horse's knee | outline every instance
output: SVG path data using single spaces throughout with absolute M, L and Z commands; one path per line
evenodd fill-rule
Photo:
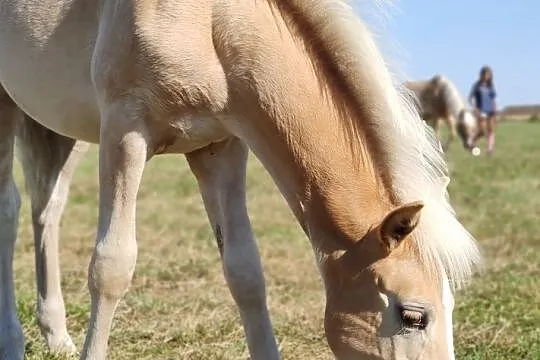
M 95 248 L 89 268 L 89 274 L 88 283 L 90 292 L 94 296 L 103 297 L 114 300 L 121 298 L 128 288 L 131 282 L 136 262 L 137 254 L 137 248 L 135 242 L 128 244 L 123 243 L 122 246 L 118 246 L 118 242 L 109 240 L 105 243 L 98 243 Z

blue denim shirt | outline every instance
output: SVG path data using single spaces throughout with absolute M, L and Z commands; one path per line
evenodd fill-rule
M 494 88 L 489 86 L 484 83 L 477 82 L 473 87 L 470 94 L 469 98 L 474 100 L 475 107 L 482 113 L 490 114 L 495 112 L 495 103 L 496 93 Z

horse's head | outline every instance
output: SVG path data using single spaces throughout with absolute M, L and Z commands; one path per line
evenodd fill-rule
M 454 359 L 452 339 L 452 319 L 453 298 L 446 275 L 422 259 L 419 253 L 415 238 L 423 206 L 422 202 L 414 202 L 399 207 L 389 212 L 362 238 L 340 256 L 328 259 L 322 267 L 327 289 L 327 303 L 325 317 L 325 330 L 330 347 L 338 359 Z
M 472 109 L 463 109 L 459 114 L 458 118 L 457 127 L 457 131 L 459 136 L 462 141 L 463 145 L 467 150 L 471 150 L 474 139 L 480 130 L 478 126 L 478 120 Z

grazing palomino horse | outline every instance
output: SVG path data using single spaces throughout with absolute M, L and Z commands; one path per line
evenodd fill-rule
M 480 257 L 475 242 L 456 218 L 448 201 L 446 167 L 437 144 L 415 110 L 412 100 L 396 89 L 372 37 L 348 6 L 338 0 L 180 1 L 130 0 L 0 0 L 0 83 L 2 87 L 0 147 L 0 359 L 23 359 L 23 334 L 16 314 L 12 267 L 20 199 L 12 177 L 13 146 L 20 109 L 27 114 L 18 138 L 31 198 L 36 245 L 39 324 L 52 350 L 71 352 L 74 348 L 66 329 L 59 279 L 57 247 L 58 223 L 73 168 L 82 151 L 76 139 L 99 144 L 99 216 L 95 248 L 89 266 L 88 284 L 91 296 L 91 314 L 81 359 L 105 359 L 114 311 L 132 278 L 137 256 L 135 221 L 136 197 L 145 165 L 155 154 L 184 153 L 197 180 L 213 231 L 218 241 L 226 281 L 237 304 L 252 360 L 280 358 L 266 304 L 265 283 L 245 204 L 245 177 L 248 149 L 252 150 L 270 173 L 312 245 L 325 288 L 326 302 L 324 326 L 329 346 L 338 359 L 453 359 L 452 314 L 453 288 L 467 281 Z M 49 129 L 57 135 L 31 122 L 30 117 Z
M 414 93 L 417 99 L 422 118 L 434 129 L 437 137 L 440 138 L 440 123 L 442 118 L 447 125 L 449 131 L 447 140 L 443 146 L 444 150 L 448 148 L 457 134 L 462 140 L 465 147 L 470 148 L 470 141 L 474 136 L 476 119 L 471 109 L 466 107 L 461 95 L 453 83 L 444 76 L 438 74 L 428 80 L 411 81 L 405 82 L 405 86 Z

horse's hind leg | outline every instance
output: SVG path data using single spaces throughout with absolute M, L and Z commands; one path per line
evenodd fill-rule
M 239 139 L 234 138 L 219 144 L 215 144 L 187 155 L 190 166 L 198 181 L 210 222 L 215 234 L 222 259 L 225 276 L 232 295 L 238 306 L 252 359 L 278 359 L 279 356 L 268 313 L 266 302 L 265 286 L 259 254 L 254 240 L 246 208 L 245 179 L 248 149 Z
M 20 197 L 12 176 L 14 152 L 14 141 L 17 118 L 23 114 L 7 95 L 0 86 L 0 360 L 22 360 L 24 351 L 24 340 L 22 330 L 17 316 L 13 278 L 13 254 L 16 240 L 20 202 Z
M 26 186 L 31 198 L 32 219 L 34 234 L 37 287 L 37 320 L 42 333 L 51 352 L 58 353 L 74 353 L 76 349 L 67 331 L 64 302 L 61 289 L 58 250 L 59 224 L 68 195 L 71 178 L 78 162 L 88 147 L 86 143 L 76 141 L 55 133 L 39 124 L 26 115 L 17 132 L 17 142 L 25 176 Z

